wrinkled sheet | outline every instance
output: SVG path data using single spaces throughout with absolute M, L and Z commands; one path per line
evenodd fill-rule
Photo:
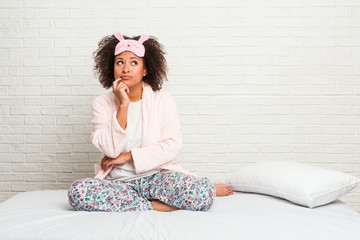
M 62 190 L 42 191 L 20 193 L 12 198 L 0 204 L 0 239 L 4 240 L 17 239 L 25 240 L 44 239 L 48 240 L 57 239 L 71 240 L 82 239 L 167 239 L 231 239 L 254 240 L 272 239 L 281 240 L 294 240 L 315 239 L 330 240 L 335 239 L 360 240 L 360 214 L 350 207 L 339 201 L 320 207 L 312 209 L 299 206 L 287 201 L 269 196 L 256 194 L 235 192 L 233 196 L 223 197 L 218 197 L 211 209 L 206 212 L 194 212 L 182 210 L 170 212 L 149 211 L 125 213 L 87 212 L 76 212 L 67 204 L 67 191 Z

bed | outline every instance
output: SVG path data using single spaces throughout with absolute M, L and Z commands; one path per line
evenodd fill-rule
M 67 204 L 67 190 L 49 190 L 20 193 L 0 204 L 0 239 L 5 240 L 19 239 L 23 240 L 82 239 L 167 239 L 230 239 L 259 240 L 267 239 L 286 240 L 333 239 L 360 240 L 360 214 L 352 208 L 338 200 L 328 204 L 314 208 L 301 206 L 280 198 L 253 193 L 235 192 L 232 196 L 222 197 L 217 197 L 211 209 L 205 212 L 194 212 L 182 210 L 170 212 L 162 212 L 152 211 L 124 213 L 88 212 L 76 212 Z

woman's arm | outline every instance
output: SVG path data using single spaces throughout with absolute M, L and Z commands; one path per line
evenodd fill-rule
M 93 131 L 91 137 L 93 145 L 98 149 L 105 155 L 111 158 L 117 158 L 123 150 L 127 132 L 120 125 L 117 118 L 117 111 L 113 113 L 112 111 L 111 104 L 106 96 L 100 96 L 94 100 L 92 107 L 92 115 Z
M 125 152 L 127 153 L 122 153 L 116 158 L 110 158 L 106 156 L 103 157 L 100 164 L 101 168 L 105 171 L 107 171 L 108 170 L 110 166 L 115 165 L 122 165 L 133 160 L 130 152 Z
M 135 148 L 131 149 L 132 158 L 134 162 L 135 170 L 137 174 L 151 170 L 159 167 L 164 164 L 175 160 L 180 152 L 182 146 L 181 125 L 178 116 L 175 100 L 169 94 L 164 94 L 159 101 L 159 110 L 161 129 L 161 135 L 160 140 L 156 143 L 146 146 L 139 148 Z

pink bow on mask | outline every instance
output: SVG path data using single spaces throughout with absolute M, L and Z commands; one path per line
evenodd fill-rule
M 117 55 L 125 51 L 129 51 L 133 53 L 139 57 L 143 57 L 145 54 L 145 48 L 143 44 L 143 42 L 144 42 L 149 39 L 149 35 L 145 34 L 141 35 L 140 39 L 138 40 L 125 40 L 122 35 L 118 32 L 117 31 L 114 35 L 119 41 L 120 42 L 116 45 L 114 55 Z

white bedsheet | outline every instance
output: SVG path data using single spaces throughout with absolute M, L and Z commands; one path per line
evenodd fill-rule
M 57 239 L 84 239 L 88 240 L 95 239 L 164 239 L 168 240 L 177 239 L 230 239 L 253 240 L 309 240 L 313 239 L 326 240 L 338 239 L 351 240 L 360 240 L 360 214 L 350 207 L 339 201 L 313 209 L 302 207 L 278 198 L 255 194 L 235 192 L 233 196 L 217 198 L 212 208 L 206 212 L 194 212 L 181 210 L 167 213 L 163 212 L 151 211 L 127 213 L 81 212 L 73 211 L 67 202 L 67 191 L 59 190 L 55 191 L 42 191 L 21 193 L 0 204 L 0 240 L 18 239 L 25 240 L 44 239 L 48 240 Z

